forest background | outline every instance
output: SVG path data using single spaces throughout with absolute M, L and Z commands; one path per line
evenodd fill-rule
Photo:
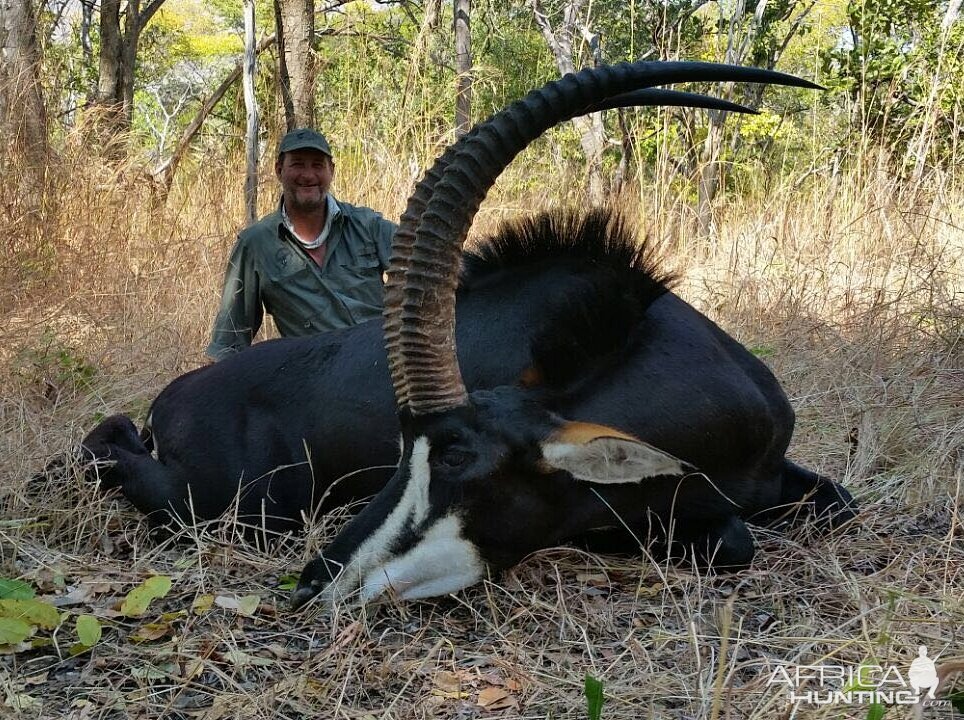
M 604 682 L 607 717 L 769 717 L 784 705 L 766 679 L 775 661 L 909 662 L 921 642 L 949 657 L 964 654 L 964 557 L 961 504 L 964 475 L 964 192 L 961 169 L 964 110 L 964 33 L 959 0 L 618 0 L 399 0 L 391 2 L 324 0 L 0 0 L 0 386 L 0 574 L 62 609 L 57 624 L 34 623 L 25 638 L 0 640 L 0 697 L 10 711 L 46 717 L 172 716 L 237 717 L 585 717 L 585 675 Z M 679 292 L 768 362 L 788 391 L 799 418 L 791 456 L 845 483 L 866 508 L 854 533 L 827 541 L 758 532 L 759 559 L 739 577 L 708 578 L 681 568 L 560 550 L 537 554 L 512 573 L 447 600 L 293 618 L 282 610 L 289 571 L 330 538 L 337 517 L 270 555 L 222 534 L 192 535 L 190 553 L 151 542 L 141 520 L 123 504 L 102 499 L 76 477 L 38 490 L 26 481 L 106 415 L 123 411 L 142 422 L 150 401 L 172 378 L 201 364 L 228 250 L 247 217 L 276 204 L 275 145 L 287 128 L 313 123 L 330 137 L 336 156 L 335 194 L 397 218 L 416 179 L 457 133 L 544 82 L 583 66 L 643 58 L 711 60 L 773 68 L 819 82 L 825 91 L 735 86 L 690 88 L 744 103 L 760 113 L 740 116 L 675 108 L 612 111 L 558 127 L 536 141 L 502 177 L 479 212 L 475 233 L 493 232 L 503 218 L 557 205 L 617 204 L 662 245 L 682 279 Z M 149 576 L 173 578 L 173 590 L 142 615 L 124 615 L 119 600 Z M 97 641 L 77 623 L 82 615 L 98 620 Z

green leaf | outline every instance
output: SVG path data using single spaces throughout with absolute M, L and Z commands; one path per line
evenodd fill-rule
M 28 623 L 19 619 L 7 617 L 0 617 L 0 645 L 7 645 L 16 644 L 24 641 L 32 633 L 32 626 Z
M 866 720 L 882 720 L 886 711 L 886 707 L 877 703 L 875 703 L 869 706 Z
M 30 624 L 40 626 L 46 629 L 54 629 L 60 624 L 60 615 L 57 609 L 48 603 L 34 599 L 15 600 L 11 599 L 0 600 L 0 617 L 3 617 L 22 620 Z
M 99 642 L 102 636 L 102 628 L 100 622 L 96 617 L 89 615 L 82 615 L 76 618 L 76 629 L 79 641 L 85 646 L 90 647 Z
M 23 600 L 32 599 L 35 594 L 34 589 L 26 582 L 19 580 L 0 578 L 0 599 L 12 599 Z
M 603 682 L 587 673 L 585 677 L 584 692 L 587 702 L 587 711 L 589 720 L 600 720 L 604 701 Z
M 121 606 L 121 611 L 125 616 L 134 617 L 142 615 L 153 600 L 165 597 L 171 589 L 172 581 L 169 576 L 153 576 L 143 582 L 127 594 Z
M 279 578 L 279 582 L 278 589 L 285 591 L 293 591 L 297 586 L 299 578 L 299 575 L 288 574 Z

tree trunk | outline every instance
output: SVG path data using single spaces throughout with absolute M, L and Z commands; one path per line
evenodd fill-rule
M 258 108 L 255 91 L 256 57 L 255 34 L 255 15 L 254 0 L 244 0 L 245 42 L 243 81 L 244 97 L 247 116 L 246 149 L 246 167 L 245 198 L 247 221 L 251 225 L 257 218 L 257 179 L 258 157 Z
M 279 47 L 279 76 L 287 130 L 299 127 L 310 127 L 314 125 L 315 104 L 314 99 L 315 82 L 314 43 L 314 0 L 275 0 L 276 34 Z
M 20 154 L 30 168 L 41 168 L 46 160 L 47 144 L 47 118 L 44 98 L 40 80 L 40 56 L 37 40 L 37 26 L 31 0 L 0 0 L 0 91 L 0 126 L 4 138 L 12 150 Z
M 130 129 L 132 119 L 137 51 L 141 33 L 165 0 L 152 0 L 141 10 L 140 0 L 129 0 L 121 24 L 120 0 L 101 0 L 100 23 L 99 77 L 95 103 L 100 109 L 101 117 L 97 118 L 99 127 L 105 140 L 113 140 L 121 133 Z
M 709 237 L 714 233 L 713 211 L 713 203 L 719 188 L 719 158 L 723 135 L 723 125 L 725 113 L 717 111 L 708 111 L 710 118 L 706 136 L 700 160 L 700 169 L 698 181 L 697 224 L 699 237 Z
M 112 129 L 117 129 L 121 110 L 119 106 L 121 102 L 120 81 L 121 74 L 120 65 L 122 61 L 120 17 L 120 0 L 101 0 L 100 26 L 99 78 L 96 96 L 96 102 L 103 115 L 96 119 Z
M 453 7 L 456 65 L 457 76 L 456 81 L 455 125 L 457 135 L 461 136 L 468 132 L 471 126 L 472 78 L 471 31 L 470 21 L 471 11 L 471 0 L 454 0 Z
M 584 2 L 584 0 L 571 0 L 565 5 L 561 23 L 554 30 L 539 0 L 529 0 L 536 21 L 555 60 L 561 76 L 575 71 L 573 48 L 573 37 Z M 580 138 L 580 142 L 586 161 L 586 181 L 591 202 L 597 203 L 603 201 L 606 191 L 602 170 L 603 153 L 608 144 L 601 112 L 572 119 Z

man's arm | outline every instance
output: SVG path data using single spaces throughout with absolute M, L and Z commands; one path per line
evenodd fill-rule
M 390 263 L 392 239 L 397 228 L 396 224 L 389 221 L 382 217 L 378 212 L 374 213 L 375 218 L 372 223 L 371 228 L 375 241 L 380 264 L 383 272 L 387 269 Z
M 247 244 L 239 238 L 233 249 L 227 265 L 219 310 L 214 321 L 210 343 L 205 353 L 217 361 L 240 351 L 251 345 L 253 339 L 263 322 L 263 309 L 261 301 L 258 275 L 251 260 Z

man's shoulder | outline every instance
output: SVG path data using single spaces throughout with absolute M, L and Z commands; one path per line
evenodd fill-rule
M 353 205 L 338 199 L 338 204 L 340 212 L 345 218 L 366 225 L 379 222 L 391 222 L 384 218 L 381 213 L 371 208 L 365 206 Z
M 257 221 L 241 230 L 238 236 L 239 241 L 247 242 L 256 241 L 264 237 L 271 238 L 277 238 L 278 234 L 278 227 L 281 222 L 281 216 L 280 211 L 275 211 L 264 216 Z

